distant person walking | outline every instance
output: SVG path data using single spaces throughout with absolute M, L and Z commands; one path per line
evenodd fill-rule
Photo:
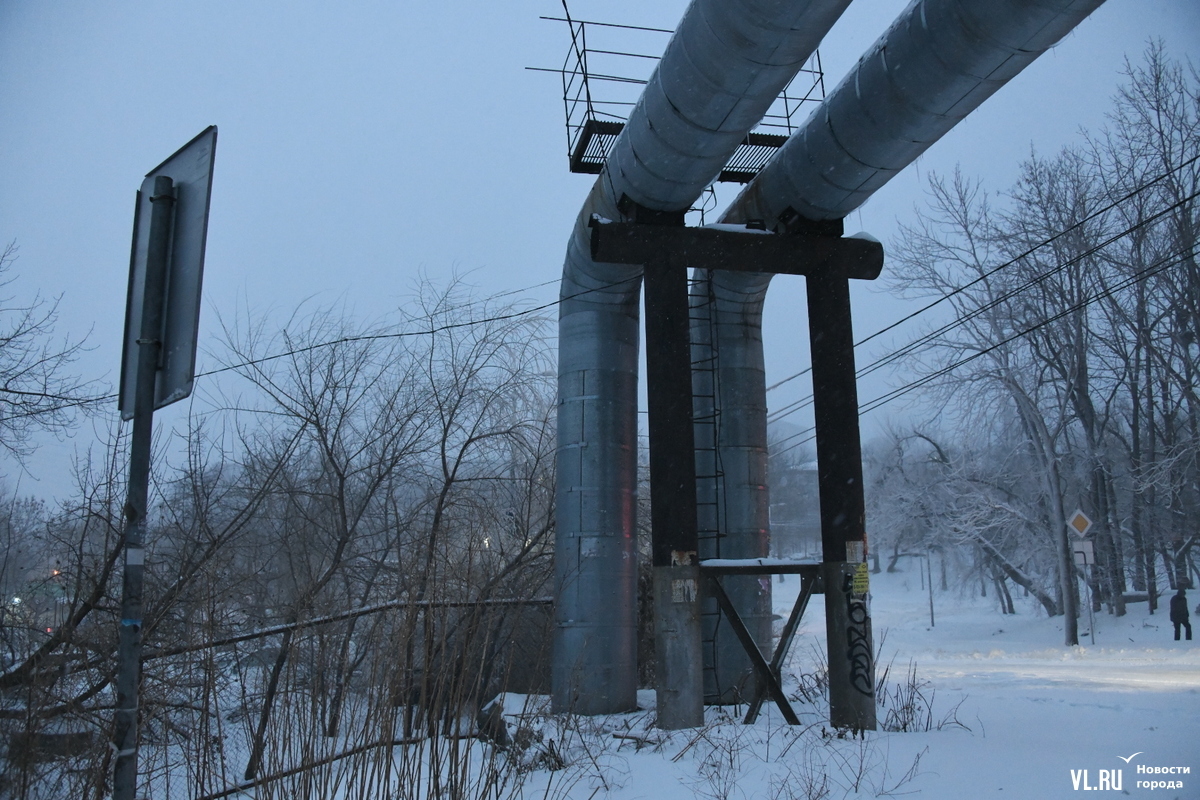
M 1176 594 L 1170 600 L 1170 620 L 1174 626 L 1174 638 L 1177 642 L 1180 638 L 1181 625 L 1186 632 L 1186 640 L 1192 640 L 1192 629 L 1189 619 L 1188 605 L 1184 588 L 1179 588 Z

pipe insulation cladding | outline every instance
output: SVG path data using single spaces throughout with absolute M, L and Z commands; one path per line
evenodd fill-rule
M 699 558 L 758 558 L 770 556 L 767 429 L 761 315 L 769 274 L 698 270 L 690 290 L 694 425 L 696 445 Z M 757 683 L 750 660 L 714 597 L 705 597 L 700 610 L 706 672 L 704 690 L 705 702 L 726 704 L 751 702 Z M 773 615 L 771 585 L 768 576 L 728 575 L 721 582 L 742 621 L 762 652 L 771 653 Z
M 722 218 L 728 223 L 761 218 L 770 228 L 791 212 L 811 220 L 839 219 L 848 215 L 1001 87 L 1062 38 L 1104 1 L 1096 0 L 914 0 L 731 205 Z
M 595 715 L 633 708 L 636 685 L 636 506 L 638 302 L 641 272 L 639 268 L 598 264 L 590 260 L 587 224 L 593 214 L 621 220 L 617 205 L 623 196 L 653 211 L 684 211 L 719 173 L 740 140 L 758 121 L 846 6 L 846 2 L 779 3 L 697 0 L 691 4 L 580 213 L 568 247 L 561 289 L 556 563 L 557 601 L 552 676 L 554 709 Z M 769 229 L 789 230 L 797 219 L 840 220 L 1101 4 L 1102 0 L 920 0 L 914 1 L 723 215 L 722 222 L 763 221 Z M 732 422 L 718 434 L 716 451 L 726 477 L 721 490 L 724 555 L 759 555 L 767 540 L 765 385 L 760 316 L 770 276 L 719 272 L 694 294 L 694 302 L 710 302 L 712 337 L 697 336 L 692 359 L 702 361 L 714 342 L 719 350 L 716 393 L 723 418 Z M 770 605 L 766 593 L 751 591 L 738 612 L 751 615 Z
M 552 668 L 553 710 L 590 714 L 613 713 L 636 708 L 637 668 L 637 551 L 636 547 L 637 403 L 640 267 L 597 263 L 591 260 L 588 224 L 594 213 L 609 219 L 624 219 L 617 206 L 624 196 L 648 210 L 683 213 L 718 175 L 736 148 L 804 64 L 850 0 L 787 2 L 776 0 L 693 0 L 614 146 L 614 150 L 585 201 L 568 244 L 560 292 L 559 375 L 555 565 L 556 597 Z
M 738 224 L 754 219 L 779 232 L 795 227 L 797 219 L 840 221 L 980 104 L 1094 11 L 1102 0 L 914 0 L 723 214 L 720 222 Z M 706 539 L 702 522 L 701 555 L 742 558 L 767 555 L 769 506 L 767 487 L 767 412 L 761 322 L 770 275 L 736 272 L 701 273 L 692 288 L 693 306 L 707 308 L 708 318 L 693 324 L 693 363 L 715 360 L 715 391 L 701 389 L 714 379 L 699 373 L 694 376 L 697 398 L 696 441 L 714 438 L 704 427 L 714 415 L 712 401 L 700 396 L 715 394 L 720 423 L 715 457 L 723 467 L 722 486 L 700 477 L 698 491 L 703 508 L 706 498 L 720 497 L 724 536 Z M 736 699 L 736 688 L 750 671 L 749 662 L 729 630 L 718 628 L 712 638 L 720 685 L 712 688 L 723 703 Z M 746 615 L 748 628 L 769 631 L 771 607 L 768 590 L 745 578 L 729 588 Z M 704 608 L 705 625 L 718 626 L 714 608 Z M 698 463 L 714 456 L 698 450 Z

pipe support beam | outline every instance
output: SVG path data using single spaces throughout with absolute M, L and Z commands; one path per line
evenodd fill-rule
M 599 715 L 636 708 L 636 592 L 637 378 L 641 267 L 600 263 L 591 259 L 589 223 L 594 213 L 608 219 L 625 220 L 617 202 L 625 196 L 646 209 L 685 212 L 722 170 L 742 140 L 809 57 L 850 0 L 693 0 L 582 208 L 568 244 L 560 293 L 559 375 L 555 627 L 552 661 L 552 705 L 555 710 Z

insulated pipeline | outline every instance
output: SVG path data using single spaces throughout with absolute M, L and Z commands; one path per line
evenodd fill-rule
M 623 196 L 649 210 L 682 213 L 718 175 L 738 145 L 808 58 L 849 1 L 693 0 L 583 206 L 568 245 L 561 287 L 556 512 L 556 610 L 552 663 L 553 708 L 592 715 L 622 711 L 636 707 L 637 574 L 636 570 L 637 392 L 640 268 L 592 262 L 590 257 L 587 225 L 593 214 L 622 220 L 617 207 Z
M 1103 2 L 1096 0 L 914 0 L 724 213 L 720 221 L 734 224 L 760 219 L 768 230 L 786 231 L 803 220 L 839 220 L 855 209 L 992 94 L 1066 34 Z M 719 492 L 727 535 L 711 543 L 713 556 L 749 557 L 765 546 L 769 504 L 766 489 L 767 435 L 761 316 L 770 276 L 728 272 L 700 275 L 692 303 L 704 295 L 711 299 L 712 319 L 693 326 L 693 360 L 701 364 L 717 355 L 716 403 L 722 420 L 737 420 L 719 433 L 716 457 L 724 468 L 723 486 L 700 484 L 701 497 Z M 771 613 L 753 583 L 742 585 L 745 606 Z M 739 655 L 736 643 L 718 653 L 736 672 Z M 694 381 L 699 396 L 706 376 L 698 374 Z M 697 438 L 700 442 L 703 413 L 698 413 Z
M 858 207 L 883 185 L 1102 4 L 1100 0 L 914 0 L 727 210 L 724 221 L 765 220 L 769 226 L 792 213 L 813 220 L 840 219 Z

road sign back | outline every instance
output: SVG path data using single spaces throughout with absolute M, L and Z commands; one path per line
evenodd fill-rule
M 1090 565 L 1095 564 L 1094 547 L 1093 542 L 1089 540 L 1083 540 L 1072 543 L 1072 548 L 1073 558 L 1076 565 L 1082 568 Z
M 141 319 L 154 180 L 157 176 L 169 176 L 174 182 L 176 202 L 164 305 L 161 357 L 155 387 L 155 409 L 160 408 L 189 396 L 193 383 L 207 225 L 217 133 L 217 126 L 210 126 L 147 175 L 137 196 L 129 280 L 119 399 L 122 419 L 132 420 L 139 350 L 137 341 Z

